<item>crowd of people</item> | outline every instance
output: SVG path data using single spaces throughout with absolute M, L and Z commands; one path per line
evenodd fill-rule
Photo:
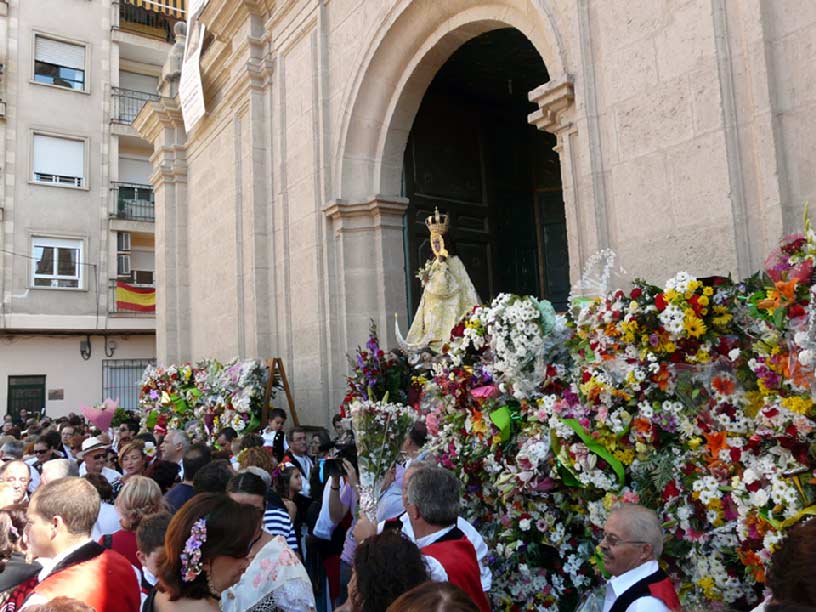
M 263 431 L 241 435 L 229 427 L 219 431 L 214 445 L 196 438 L 195 429 L 146 432 L 135 418 L 101 432 L 76 414 L 55 420 L 22 414 L 16 419 L 6 415 L 0 446 L 0 612 L 117 612 L 254 611 L 385 612 L 490 611 L 490 553 L 480 533 L 460 513 L 460 481 L 425 454 L 426 430 L 417 422 L 403 444 L 403 459 L 389 471 L 374 518 L 360 512 L 356 451 L 352 432 L 338 416 L 333 421 L 334 431 L 296 426 L 286 429 L 286 412 L 274 408 Z M 581 610 L 603 612 L 661 612 L 681 609 L 676 591 L 659 563 L 665 537 L 657 514 L 641 505 L 625 504 L 612 510 L 598 546 L 609 578 L 601 595 L 584 600 Z M 816 560 L 816 520 L 794 527 L 774 555 L 768 576 L 768 599 L 761 607 L 771 612 L 816 609 L 816 588 L 810 574 Z

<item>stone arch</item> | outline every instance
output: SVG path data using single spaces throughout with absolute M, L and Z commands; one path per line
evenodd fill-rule
M 512 27 L 523 33 L 539 52 L 553 82 L 566 80 L 565 52 L 551 11 L 543 10 L 539 4 L 548 0 L 494 0 L 474 7 L 464 0 L 452 0 L 441 3 L 436 0 L 402 0 L 383 20 L 359 64 L 360 68 L 346 95 L 344 108 L 351 109 L 343 116 L 336 155 L 337 193 L 340 201 L 351 203 L 369 201 L 372 195 L 398 196 L 400 191 L 403 153 L 414 118 L 428 86 L 439 69 L 456 49 L 473 37 L 497 28 Z

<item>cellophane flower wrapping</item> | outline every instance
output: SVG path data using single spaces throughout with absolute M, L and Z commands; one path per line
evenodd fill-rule
M 372 522 L 376 522 L 376 508 L 381 492 L 381 485 L 386 474 L 399 458 L 402 444 L 417 418 L 417 412 L 412 408 L 400 403 L 391 403 L 384 401 L 357 400 L 350 404 L 351 419 L 356 441 L 360 490 L 360 511 L 365 513 Z

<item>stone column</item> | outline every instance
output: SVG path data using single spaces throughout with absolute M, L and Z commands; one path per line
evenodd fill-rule
M 395 347 L 394 313 L 399 314 L 401 324 L 405 327 L 407 314 L 405 257 L 403 236 L 404 216 L 409 200 L 396 196 L 374 195 L 366 201 L 353 203 L 340 200 L 333 201 L 323 210 L 331 223 L 336 243 L 335 268 L 329 271 L 335 278 L 337 312 L 331 314 L 337 325 L 335 346 L 350 352 L 366 340 L 371 320 L 375 321 L 382 344 Z M 337 372 L 346 370 L 344 350 L 338 350 L 339 360 Z
M 178 98 L 162 98 L 158 101 L 146 104 L 132 125 L 142 137 L 153 144 L 154 151 L 151 160 L 154 170 L 151 180 L 154 189 L 155 207 L 155 277 L 157 297 L 156 316 L 156 345 L 158 362 L 166 364 L 191 360 L 190 340 L 189 267 L 187 233 L 187 188 L 186 135 Z
M 582 211 L 579 199 L 578 167 L 575 146 L 577 131 L 575 124 L 576 113 L 573 82 L 567 78 L 545 83 L 528 93 L 529 100 L 538 105 L 539 109 L 528 116 L 528 122 L 541 130 L 555 135 L 557 140 L 555 151 L 559 154 L 562 182 L 562 190 L 566 214 L 571 276 L 573 280 L 579 278 L 584 260 L 590 255 L 589 250 L 593 248 L 592 243 L 587 244 L 586 232 L 597 229 L 589 218 L 591 211 Z

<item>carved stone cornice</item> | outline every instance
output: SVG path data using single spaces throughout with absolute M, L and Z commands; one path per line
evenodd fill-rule
M 535 126 L 540 130 L 555 134 L 572 126 L 575 106 L 574 101 L 574 88 L 572 80 L 568 77 L 562 80 L 547 82 L 528 93 L 528 99 L 538 105 L 539 109 L 528 115 L 528 123 Z
M 369 231 L 375 228 L 402 229 L 403 223 L 403 217 L 409 203 L 407 198 L 396 196 L 373 195 L 367 201 L 352 203 L 341 200 L 334 200 L 322 209 L 324 214 L 334 223 L 336 234 L 358 231 Z
M 185 183 L 187 176 L 186 151 L 186 134 L 179 102 L 177 98 L 160 98 L 159 100 L 146 103 L 134 121 L 133 126 L 142 137 L 153 145 L 154 152 L 150 159 L 154 169 L 152 180 L 153 186 L 157 189 L 165 182 Z
M 215 38 L 223 42 L 229 42 L 234 40 L 237 33 L 247 19 L 253 16 L 261 19 L 261 25 L 275 9 L 276 0 L 211 0 L 202 12 L 201 19 L 208 31 L 212 33 Z
M 148 101 L 142 108 L 132 123 L 133 127 L 143 139 L 155 144 L 161 134 L 161 130 L 168 128 L 179 128 L 183 129 L 184 125 L 180 104 L 178 98 L 161 98 L 157 101 Z

